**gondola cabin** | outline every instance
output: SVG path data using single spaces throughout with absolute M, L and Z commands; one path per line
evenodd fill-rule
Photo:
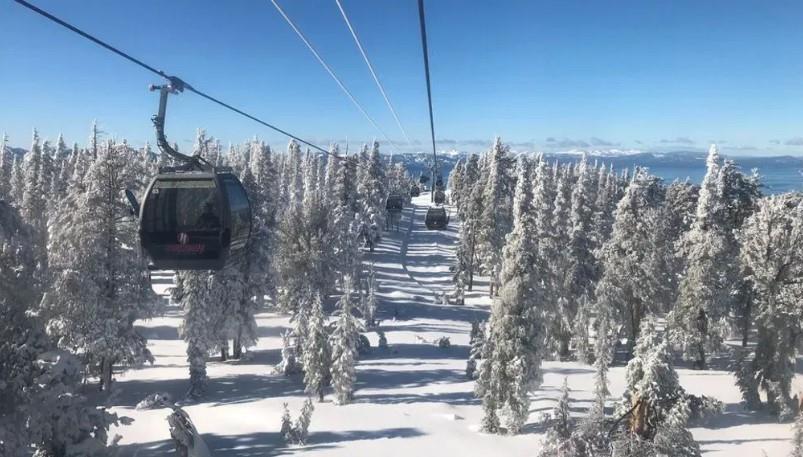
M 391 195 L 387 198 L 386 205 L 386 210 L 390 213 L 394 214 L 401 213 L 403 209 L 404 205 L 404 198 L 399 195 Z
M 440 190 L 436 190 L 434 194 L 434 200 L 435 204 L 440 205 L 444 203 L 445 199 L 445 195 L 444 191 Z
M 238 178 L 229 169 L 219 169 L 215 171 L 180 171 L 166 169 L 154 178 L 148 189 L 140 210 L 140 234 L 141 246 L 151 259 L 153 269 L 196 270 L 218 270 L 223 268 L 229 260 L 241 254 L 249 238 L 251 230 L 251 209 L 247 195 Z
M 443 230 L 448 226 L 449 220 L 449 216 L 447 213 L 445 208 L 441 206 L 442 207 L 429 207 L 425 216 L 425 225 L 428 230 Z

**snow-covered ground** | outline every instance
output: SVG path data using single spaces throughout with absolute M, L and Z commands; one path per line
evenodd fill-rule
M 317 403 L 306 447 L 286 447 L 279 433 L 282 404 L 287 402 L 294 417 L 305 399 L 302 380 L 275 374 L 272 367 L 280 360 L 281 332 L 289 326 L 288 317 L 268 312 L 257 315 L 260 339 L 244 361 L 219 362 L 211 358 L 208 365 L 209 387 L 205 400 L 185 407 L 216 456 L 328 455 L 349 456 L 535 456 L 542 436 L 539 420 L 541 413 L 552 409 L 565 376 L 572 391 L 572 410 L 580 416 L 591 403 L 594 371 L 589 366 L 572 362 L 545 362 L 544 384 L 532 394 L 531 419 L 519 436 L 494 436 L 477 432 L 482 409 L 472 394 L 473 384 L 464 377 L 471 321 L 486 319 L 489 306 L 487 281 L 479 280 L 466 298 L 466 306 L 442 305 L 435 295 L 451 286 L 450 270 L 457 234 L 457 221 L 453 220 L 446 232 L 427 231 L 423 225 L 429 194 L 414 199 L 414 207 L 405 209 L 399 231 L 387 233 L 374 253 L 366 255 L 366 261 L 373 261 L 380 284 L 379 318 L 391 349 L 384 351 L 376 350 L 377 334 L 369 333 L 374 353 L 359 360 L 357 389 L 354 404 L 335 406 L 329 397 L 324 404 Z M 182 399 L 189 382 L 184 342 L 177 336 L 181 310 L 169 306 L 162 317 L 140 323 L 155 357 L 155 365 L 118 374 L 117 395 L 110 401 L 116 412 L 136 419 L 133 424 L 112 431 L 122 435 L 121 447 L 123 456 L 173 455 L 166 419 L 168 409 L 135 410 L 136 403 L 152 392 L 165 392 Z M 707 426 L 692 429 L 706 456 L 785 456 L 790 450 L 791 427 L 764 415 L 744 412 L 731 374 L 723 370 L 696 371 L 678 368 L 682 384 L 690 393 L 711 395 L 727 403 L 726 412 Z M 610 391 L 617 395 L 624 390 L 624 367 L 618 365 L 610 370 Z M 161 293 L 170 285 L 170 278 L 154 276 L 154 288 Z M 449 336 L 452 346 L 443 350 L 430 342 L 440 336 Z

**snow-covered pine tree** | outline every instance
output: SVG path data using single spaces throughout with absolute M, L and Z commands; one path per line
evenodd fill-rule
M 672 354 L 668 345 L 658 334 L 652 319 L 647 317 L 642 323 L 637 344 L 634 349 L 634 357 L 628 364 L 626 374 L 627 386 L 621 402 L 617 408 L 617 416 L 627 418 L 627 428 L 621 431 L 618 439 L 614 444 L 614 455 L 619 455 L 615 449 L 626 449 L 645 444 L 653 449 L 656 455 L 662 455 L 682 457 L 700 457 L 700 450 L 687 426 L 689 415 L 688 398 L 685 391 L 680 385 L 678 376 L 672 364 Z
M 354 218 L 359 210 L 356 192 L 356 163 L 351 157 L 341 160 L 329 160 L 327 172 L 327 206 L 330 210 L 331 225 L 328 234 L 329 240 L 328 245 L 332 255 L 333 269 L 339 278 L 350 277 L 355 278 L 359 277 L 360 253 L 358 246 L 358 225 Z M 338 153 L 337 148 L 333 148 L 333 153 Z
M 288 146 L 287 157 L 287 173 L 289 173 L 289 193 L 288 206 L 294 208 L 300 208 L 302 204 L 304 193 L 303 157 L 300 145 L 295 140 L 291 140 Z
M 365 302 L 362 312 L 366 328 L 370 328 L 376 326 L 376 320 L 375 318 L 378 304 L 377 295 L 379 285 L 377 280 L 373 262 L 370 262 L 366 282 Z
M 535 229 L 535 237 L 538 241 L 537 256 L 544 262 L 553 262 L 563 257 L 559 255 L 561 247 L 555 236 L 555 229 L 553 216 L 555 212 L 556 192 L 554 176 L 554 171 L 546 162 L 541 155 L 537 160 L 533 177 L 533 196 L 532 207 L 536 224 Z M 549 275 L 553 270 L 549 268 L 543 272 L 546 286 L 554 282 Z M 548 300 L 552 301 L 553 297 L 549 295 L 550 291 L 547 291 Z
M 701 185 L 696 211 L 696 218 L 681 242 L 687 268 L 679 286 L 678 302 L 669 319 L 673 339 L 682 346 L 687 357 L 694 360 L 697 367 L 705 367 L 706 352 L 718 349 L 721 344 L 724 330 L 724 320 L 731 307 L 731 288 L 738 272 L 737 265 L 729 260 L 738 256 L 737 246 L 732 241 L 730 233 L 734 228 L 727 222 L 725 213 L 728 205 L 721 179 L 723 163 L 716 146 L 712 144 L 707 159 L 707 172 Z
M 608 169 L 603 164 L 598 168 L 596 199 L 594 206 L 594 220 L 593 237 L 595 249 L 599 249 L 609 238 L 613 222 L 613 215 L 617 201 L 616 188 L 616 177 L 612 168 Z
M 96 159 L 98 155 L 101 145 L 101 136 L 105 133 L 100 129 L 98 125 L 97 120 L 93 120 L 90 133 L 88 151 L 91 155 L 92 160 Z
M 572 327 L 570 317 L 563 317 L 562 310 L 567 309 L 569 300 L 571 265 L 571 256 L 566 254 L 566 249 L 570 242 L 571 220 L 571 197 L 572 181 L 571 170 L 570 166 L 555 164 L 557 175 L 554 194 L 554 203 L 551 207 L 552 211 L 543 224 L 544 228 L 551 222 L 549 226 L 550 231 L 545 233 L 545 237 L 539 239 L 539 254 L 546 265 L 543 276 L 546 280 L 546 289 L 548 302 L 555 304 L 553 312 L 548 315 L 550 333 L 555 336 L 549 343 L 553 353 L 560 352 L 559 341 L 563 340 Z
M 135 366 L 152 359 L 144 338 L 134 328 L 134 321 L 152 316 L 157 302 L 149 282 L 145 259 L 137 248 L 137 224 L 129 214 L 129 207 L 121 192 L 140 179 L 141 174 L 131 157 L 132 151 L 127 148 L 117 148 L 110 141 L 99 149 L 97 158 L 89 168 L 85 185 L 73 185 L 53 229 L 48 251 L 50 271 L 53 280 L 42 302 L 43 314 L 48 321 L 48 332 L 58 340 L 61 347 L 79 353 L 94 374 L 99 374 L 102 388 L 111 388 L 113 365 Z
M 664 191 L 659 178 L 649 175 L 646 170 L 637 168 L 623 198 L 618 203 L 611 237 L 601 250 L 602 274 L 601 279 L 597 282 L 595 292 L 597 313 L 612 317 L 610 329 L 621 323 L 627 332 L 629 354 L 638 336 L 641 321 L 649 313 L 653 311 L 656 303 L 656 291 L 660 289 L 659 284 L 665 280 L 665 272 L 654 270 L 650 268 L 658 264 L 651 258 L 661 252 L 654 245 L 654 232 L 661 221 L 657 218 L 664 195 Z
M 241 357 L 243 348 L 255 345 L 257 340 L 255 315 L 264 304 L 266 296 L 273 292 L 273 277 L 271 267 L 273 247 L 272 233 L 275 210 L 275 202 L 273 198 L 274 183 L 271 178 L 270 149 L 258 142 L 251 142 L 250 164 L 241 172 L 241 181 L 248 194 L 252 209 L 252 232 L 242 259 L 241 268 L 243 291 L 237 312 L 232 356 L 236 359 Z
M 66 352 L 57 350 L 45 333 L 42 323 L 27 311 L 35 307 L 42 293 L 36 288 L 34 279 L 35 269 L 30 226 L 24 223 L 17 210 L 0 200 L 0 316 L 0 374 L 0 399 L 0 455 L 8 456 L 39 455 L 106 455 L 107 434 L 110 424 L 118 423 L 118 418 L 88 401 L 81 393 L 83 383 L 80 362 Z
M 304 380 L 307 393 L 318 396 L 321 403 L 324 398 L 324 391 L 330 380 L 330 372 L 332 360 L 331 348 L 329 343 L 322 303 L 320 295 L 316 295 L 313 300 L 310 318 L 309 320 L 307 337 L 304 343 L 302 357 L 304 368 Z
M 746 220 L 757 210 L 757 203 L 761 196 L 762 180 L 755 169 L 749 175 L 740 171 L 733 161 L 727 159 L 722 166 L 719 186 L 724 189 L 725 200 L 728 202 L 725 214 L 726 221 L 732 229 L 728 234 L 729 242 L 739 248 L 739 243 L 736 235 Z M 736 271 L 735 280 L 731 288 L 732 295 L 730 316 L 735 318 L 735 325 L 742 330 L 742 346 L 746 346 L 751 331 L 754 318 L 752 309 L 754 297 L 754 292 L 745 271 Z
M 49 218 L 54 220 L 57 216 L 60 208 L 61 201 L 65 198 L 71 177 L 73 173 L 73 168 L 75 156 L 78 152 L 78 146 L 74 145 L 73 150 L 62 160 L 58 161 L 58 169 L 56 172 L 57 175 L 54 179 L 49 200 Z M 147 173 L 149 176 L 153 173 Z
M 749 407 L 757 407 L 758 389 L 765 391 L 769 410 L 784 420 L 790 419 L 794 412 L 790 396 L 791 384 L 795 371 L 794 362 L 803 313 L 803 289 L 800 285 L 803 280 L 803 198 L 798 194 L 785 194 L 768 197 L 759 201 L 758 211 L 748 219 L 740 235 L 741 243 L 741 260 L 753 289 L 754 311 L 757 338 L 754 358 L 742 360 L 745 365 L 736 371 L 738 382 Z
M 304 445 L 308 436 L 308 432 L 314 410 L 314 405 L 311 398 L 307 398 L 304 403 L 297 419 L 294 425 L 294 428 L 296 432 L 296 444 Z
M 463 168 L 459 188 L 453 185 L 450 179 L 450 185 L 454 186 L 452 200 L 452 204 L 456 207 L 461 220 L 465 220 L 464 213 L 471 208 L 471 204 L 473 189 L 479 179 L 480 170 L 479 169 L 479 156 L 476 154 L 471 154 L 465 162 Z M 459 193 L 459 197 L 453 194 L 455 191 Z
M 331 232 L 329 211 L 324 205 L 324 200 L 320 192 L 316 191 L 317 179 L 317 165 L 310 161 L 309 166 L 299 167 L 298 172 L 304 178 L 301 182 L 301 187 L 293 191 L 301 196 L 292 196 L 290 205 L 284 210 L 281 222 L 278 225 L 277 254 L 274 258 L 281 292 L 280 297 L 280 309 L 297 313 L 302 305 L 310 303 L 311 297 L 318 293 L 325 294 L 331 290 L 335 277 L 334 273 L 337 263 L 333 256 L 334 249 L 330 243 Z M 305 186 L 311 192 L 304 192 Z M 296 153 L 291 151 L 294 158 Z
M 177 273 L 181 285 L 180 302 L 184 312 L 184 319 L 179 329 L 180 335 L 187 344 L 187 359 L 189 363 L 190 386 L 186 395 L 190 398 L 200 398 L 205 392 L 207 382 L 206 367 L 206 358 L 219 342 L 216 336 L 212 330 L 217 321 L 217 314 L 216 305 L 210 301 L 210 289 L 211 275 L 205 271 L 182 271 Z
M 450 173 L 448 179 L 448 186 L 450 194 L 450 203 L 456 207 L 460 206 L 460 201 L 463 195 L 462 187 L 464 186 L 465 163 L 463 159 L 459 159 Z
M 567 378 L 565 378 L 561 389 L 561 394 L 549 420 L 550 423 L 541 449 L 538 455 L 540 457 L 562 457 L 569 456 L 573 457 L 577 455 L 577 451 L 575 450 L 571 439 L 574 426 L 570 411 L 570 390 L 568 386 Z
M 568 270 L 564 284 L 566 290 L 560 303 L 559 315 L 563 318 L 562 325 L 558 328 L 559 354 L 561 358 L 569 358 L 569 345 L 576 316 L 581 306 L 592 301 L 586 299 L 591 292 L 591 288 L 597 276 L 597 261 L 593 252 L 593 241 L 592 236 L 595 193 L 594 171 L 584 154 L 578 166 L 577 179 L 571 194 L 571 205 L 568 223 Z
M 351 290 L 351 278 L 344 278 L 344 291 L 338 303 L 339 315 L 330 341 L 332 354 L 331 379 L 335 394 L 335 400 L 337 404 L 348 404 L 353 397 L 354 385 L 356 380 L 355 363 L 357 355 L 357 340 L 362 326 L 352 313 Z
M 237 259 L 230 259 L 225 267 L 211 275 L 209 280 L 208 301 L 211 305 L 210 309 L 214 314 L 211 326 L 208 330 L 216 342 L 214 349 L 218 351 L 223 362 L 229 358 L 229 341 L 236 337 L 241 320 L 248 322 L 250 310 L 244 310 L 242 315 L 239 307 L 246 302 L 244 294 L 245 288 L 243 277 L 243 258 Z
M 374 142 L 369 152 L 366 144 L 360 155 L 360 163 L 357 173 L 357 190 L 360 201 L 360 212 L 363 224 L 377 227 L 381 230 L 385 225 L 384 221 L 385 205 L 387 194 L 385 179 L 385 165 L 380 156 L 378 142 Z M 374 236 L 378 237 L 381 234 L 377 231 Z
M 534 224 L 531 188 L 528 178 L 530 165 L 526 158 L 520 156 L 518 168 L 518 177 L 513 207 L 514 225 L 504 249 L 501 277 L 502 282 L 500 296 L 493 302 L 489 326 L 488 340 L 484 347 L 480 375 L 475 388 L 476 394 L 482 398 L 485 415 L 482 426 L 485 431 L 493 433 L 506 432 L 512 434 L 518 433 L 529 416 L 529 392 L 541 382 L 540 367 L 545 336 L 542 319 L 544 305 L 535 280 L 538 270 L 534 254 L 537 241 L 534 237 Z M 502 418 L 499 424 L 497 417 Z
M 803 414 L 799 413 L 795 421 L 793 428 L 793 435 L 792 444 L 793 448 L 788 457 L 803 457 Z
M 607 398 L 610 394 L 608 387 L 608 370 L 613 358 L 610 327 L 610 317 L 602 314 L 598 314 L 596 322 L 597 331 L 594 351 L 595 355 L 594 368 L 595 368 L 594 387 L 594 393 L 595 399 L 590 416 L 601 420 L 605 414 L 605 406 Z
M 31 149 L 26 155 L 26 159 L 24 167 L 24 188 L 22 192 L 22 199 L 19 206 L 22 217 L 33 227 L 33 233 L 34 251 L 40 271 L 39 277 L 43 275 L 47 264 L 47 205 L 46 200 L 48 188 L 44 167 L 44 152 L 38 132 L 34 129 Z
M 304 403 L 298 417 L 292 424 L 287 403 L 283 403 L 283 414 L 281 420 L 281 428 L 280 432 L 287 444 L 296 445 L 304 445 L 308 435 L 308 430 L 314 410 L 314 405 L 311 398 L 307 398 Z
M 481 186 L 477 184 L 479 180 L 479 158 L 476 154 L 472 154 L 466 164 L 464 171 L 464 178 L 459 191 L 462 195 L 457 200 L 457 209 L 461 222 L 460 226 L 459 243 L 456 251 L 455 280 L 458 294 L 462 294 L 465 290 L 472 291 L 474 275 L 477 268 L 478 258 L 477 246 L 479 237 L 480 218 L 482 207 L 482 197 Z
M 494 284 L 499 285 L 499 274 L 502 264 L 502 250 L 505 244 L 505 238 L 512 228 L 513 220 L 512 200 L 514 183 L 510 175 L 511 161 L 509 154 L 509 147 L 501 142 L 501 138 L 497 137 L 490 153 L 489 151 L 487 180 L 483 188 L 482 212 L 479 220 L 478 235 L 478 242 L 479 254 L 483 268 L 491 277 L 492 289 Z M 491 290 L 491 295 L 497 295 L 498 291 Z
M 667 280 L 663 288 L 665 293 L 661 300 L 661 312 L 670 312 L 677 301 L 679 292 L 679 284 L 684 272 L 684 256 L 679 254 L 677 246 L 690 228 L 695 216 L 699 191 L 699 187 L 690 183 L 688 179 L 684 181 L 676 180 L 667 187 L 665 200 L 659 218 L 664 222 L 657 227 L 655 234 L 655 244 L 660 247 L 665 246 L 663 257 L 657 257 L 656 260 L 665 264 L 661 267 L 668 272 Z
M 13 166 L 13 159 L 12 152 L 8 146 L 8 134 L 3 133 L 0 139 L 0 199 L 10 203 L 11 199 L 10 192 L 11 190 L 11 181 Z
M 15 154 L 13 159 L 11 176 L 9 190 L 9 199 L 18 209 L 22 203 L 25 186 L 24 159 L 23 155 Z

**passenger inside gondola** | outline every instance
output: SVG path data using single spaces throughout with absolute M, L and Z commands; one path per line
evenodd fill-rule
M 203 210 L 196 223 L 197 228 L 202 229 L 216 229 L 220 227 L 220 219 L 215 212 L 213 202 L 209 201 L 204 203 Z

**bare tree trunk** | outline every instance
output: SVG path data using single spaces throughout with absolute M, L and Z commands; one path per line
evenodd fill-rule
M 103 358 L 101 362 L 101 368 L 100 391 L 110 391 L 112 382 L 113 369 L 113 364 L 109 358 Z
M 232 354 L 232 358 L 239 360 L 242 356 L 242 350 L 241 337 L 242 331 L 241 327 L 238 327 L 238 331 L 233 341 Z
M 227 340 L 221 343 L 221 361 L 225 361 L 228 360 L 228 342 Z
M 747 347 L 751 326 L 752 301 L 752 297 L 748 297 L 745 302 L 742 319 L 742 341 L 741 345 L 743 348 Z

